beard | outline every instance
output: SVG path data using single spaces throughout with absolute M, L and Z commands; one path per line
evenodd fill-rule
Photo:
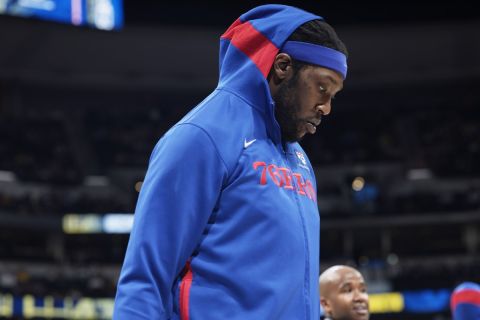
M 279 88 L 273 98 L 275 102 L 275 117 L 280 126 L 282 138 L 283 142 L 296 142 L 301 140 L 301 137 L 299 133 L 299 127 L 302 122 L 298 117 L 298 102 L 297 95 L 298 71 L 292 78 L 280 84 Z

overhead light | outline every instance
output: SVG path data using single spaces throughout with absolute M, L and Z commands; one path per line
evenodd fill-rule
M 134 187 L 136 192 L 140 192 L 141 188 L 143 184 L 143 181 L 140 181 L 136 182 Z
M 357 177 L 353 180 L 352 185 L 352 189 L 355 191 L 360 191 L 364 188 L 365 184 L 365 179 L 362 177 Z

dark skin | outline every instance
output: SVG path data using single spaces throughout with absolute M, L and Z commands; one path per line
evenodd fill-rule
M 320 302 L 324 310 L 325 314 L 334 320 L 369 320 L 369 300 L 365 282 L 362 275 L 356 269 L 346 266 L 335 266 L 324 271 L 320 277 Z
M 330 69 L 318 66 L 308 65 L 302 68 L 296 72 L 292 64 L 292 58 L 287 53 L 279 53 L 275 58 L 268 79 L 271 94 L 275 102 L 275 115 L 282 132 L 282 138 L 284 142 L 291 142 L 300 141 L 307 133 L 314 134 L 323 116 L 329 115 L 331 111 L 331 101 L 334 97 L 343 87 L 343 77 L 338 73 Z

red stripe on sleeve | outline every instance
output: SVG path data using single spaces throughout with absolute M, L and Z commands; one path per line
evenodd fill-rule
M 181 320 L 189 320 L 189 298 L 192 280 L 193 280 L 193 275 L 192 270 L 189 262 L 188 261 L 186 265 L 187 271 L 181 282 L 180 287 L 180 314 Z
M 221 37 L 223 39 L 229 39 L 233 45 L 249 57 L 254 62 L 265 78 L 267 77 L 273 62 L 274 58 L 278 52 L 278 48 L 267 38 L 259 32 L 248 22 L 242 23 L 238 18 L 227 30 Z

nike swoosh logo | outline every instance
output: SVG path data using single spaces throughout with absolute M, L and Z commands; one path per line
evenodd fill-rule
M 244 146 L 245 150 L 247 148 L 257 140 L 255 139 L 254 139 L 250 141 L 247 141 L 246 138 L 244 142 Z

